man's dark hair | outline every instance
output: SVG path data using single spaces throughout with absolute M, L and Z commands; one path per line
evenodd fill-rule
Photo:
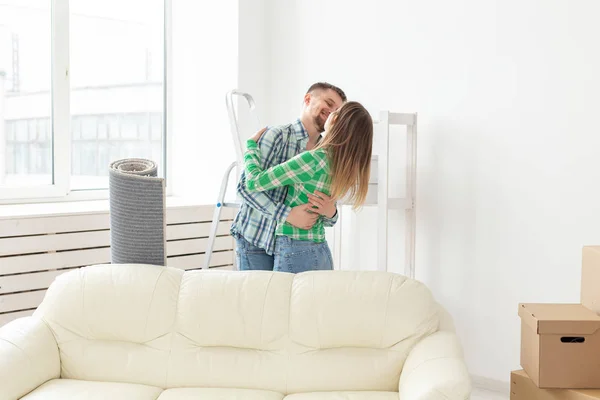
M 315 90 L 325 90 L 329 89 L 333 90 L 341 97 L 343 102 L 347 102 L 347 98 L 344 92 L 338 87 L 333 85 L 326 82 L 317 82 L 310 86 L 310 87 L 306 93 L 310 93 Z

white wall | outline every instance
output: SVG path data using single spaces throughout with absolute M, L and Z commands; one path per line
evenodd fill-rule
M 171 183 L 174 195 L 190 197 L 204 204 L 215 204 L 223 173 L 229 164 L 235 160 L 235 155 L 232 147 L 225 104 L 225 93 L 237 86 L 238 56 L 238 1 L 228 0 L 215 3 L 210 3 L 192 1 L 172 2 L 172 22 L 173 26 L 172 41 L 172 89 L 173 111 L 170 117 L 172 121 L 171 173 L 172 179 Z
M 268 22 L 266 0 L 254 0 L 248 1 L 240 0 L 239 5 L 239 57 L 238 84 L 237 89 L 251 94 L 257 103 L 256 111 L 261 122 L 266 123 L 266 112 L 268 82 L 270 67 Z M 246 137 L 256 126 L 256 119 L 251 119 L 246 107 L 240 107 L 240 128 Z
M 241 1 L 229 0 L 216 5 L 193 1 L 173 2 L 173 109 L 172 182 L 175 195 L 192 198 L 203 204 L 215 204 L 225 169 L 236 160 L 225 101 L 226 93 L 233 89 L 251 93 L 260 107 L 256 108 L 261 122 L 266 120 L 268 54 L 265 22 L 266 14 L 265 0 Z M 256 118 L 252 119 L 244 103 L 239 109 L 240 125 L 243 136 L 248 137 L 257 127 Z M 235 197 L 236 173 L 232 171 L 225 200 L 231 200 Z
M 285 122 L 298 115 L 302 94 L 312 82 L 325 79 L 341 86 L 351 99 L 362 101 L 374 114 L 382 109 L 419 113 L 417 277 L 425 281 L 455 318 L 472 374 L 508 382 L 510 369 L 519 368 L 519 322 L 516 305 L 520 302 L 578 302 L 581 246 L 600 243 L 600 170 L 598 116 L 600 105 L 600 52 L 598 48 L 600 3 L 590 0 L 571 2 L 560 0 L 437 0 L 405 1 L 291 0 L 285 2 L 266 0 L 266 21 L 259 15 L 257 25 L 266 24 L 267 49 L 241 61 L 241 72 L 253 74 L 259 64 L 269 73 L 265 93 L 257 86 L 269 124 Z M 364 238 L 374 231 L 372 212 L 366 211 L 357 220 Z M 358 257 L 361 268 L 375 257 L 373 242 Z M 396 269 L 400 271 L 402 260 L 396 257 Z M 259 70 L 256 79 L 265 79 Z M 394 229 L 401 230 L 398 220 Z

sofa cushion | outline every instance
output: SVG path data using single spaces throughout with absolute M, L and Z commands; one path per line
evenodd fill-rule
M 365 391 L 359 392 L 346 392 L 342 391 L 340 392 L 317 392 L 297 394 L 293 394 L 285 397 L 285 400 L 398 400 L 399 396 L 397 392 L 369 392 Z
M 195 400 L 199 399 L 204 400 L 282 400 L 285 396 L 280 393 L 269 391 L 242 389 L 203 388 L 178 388 L 165 390 L 157 400 Z
M 201 387 L 244 388 L 285 392 L 288 356 L 285 351 L 288 343 L 289 304 L 294 276 L 290 274 L 261 271 L 187 271 L 182 279 L 172 352 L 169 360 L 167 388 L 178 387 Z
M 190 271 L 182 277 L 177 316 L 177 332 L 191 341 L 197 346 L 208 347 L 230 347 L 257 350 L 282 350 L 288 334 L 289 314 L 289 304 L 293 279 L 293 274 L 275 274 L 265 271 L 238 271 L 233 274 L 229 271 Z
M 328 271 L 312 271 L 296 275 L 293 282 L 290 306 L 290 338 L 292 342 L 289 366 L 287 393 L 331 391 L 397 391 L 400 374 L 407 355 L 414 345 L 424 337 L 436 331 L 439 323 L 438 306 L 427 287 L 422 283 L 399 275 L 382 272 Z
M 55 336 L 60 353 L 62 378 L 96 381 L 136 383 L 160 387 L 165 387 L 172 332 L 175 321 L 180 283 L 183 271 L 177 269 L 146 265 L 103 265 L 88 267 L 66 273 L 56 278 L 35 314 L 45 320 Z
M 158 398 L 163 389 L 155 387 L 135 384 L 104 382 L 98 382 L 62 379 L 55 379 L 49 381 L 42 385 L 32 392 L 22 398 L 21 400 L 62 400 L 69 399 L 76 400 L 80 399 L 91 400 L 154 400 Z
M 422 335 L 437 329 L 439 321 L 437 316 L 438 308 L 431 295 L 429 289 L 418 281 L 410 280 L 403 276 L 380 272 L 364 273 L 349 271 L 319 271 L 300 274 L 295 277 L 292 288 L 292 298 L 290 306 L 290 336 L 294 342 L 313 349 L 352 348 L 387 349 L 402 343 L 408 346 L 415 343 Z

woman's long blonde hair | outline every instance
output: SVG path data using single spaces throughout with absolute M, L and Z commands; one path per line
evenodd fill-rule
M 361 207 L 365 201 L 368 189 L 370 175 L 373 135 L 373 121 L 367 110 L 359 102 L 351 101 L 346 103 L 332 115 L 325 137 L 316 148 L 322 148 L 327 150 L 331 161 L 331 170 L 332 180 L 330 196 L 338 201 L 345 197 L 352 204 L 354 209 Z

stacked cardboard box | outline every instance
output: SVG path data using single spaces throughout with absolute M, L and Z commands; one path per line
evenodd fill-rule
M 523 369 L 511 372 L 511 400 L 600 400 L 600 246 L 585 246 L 583 250 L 582 269 L 581 304 L 519 304 L 518 314 L 521 319 L 521 347 L 520 362 Z

